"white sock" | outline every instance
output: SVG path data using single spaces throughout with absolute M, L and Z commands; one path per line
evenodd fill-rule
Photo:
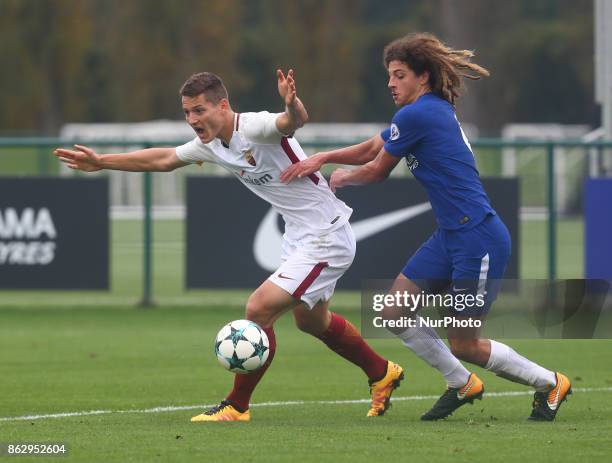
M 537 391 L 544 391 L 548 390 L 556 384 L 556 377 L 555 373 L 542 367 L 519 354 L 507 345 L 490 339 L 491 347 L 491 354 L 485 368 L 504 378 L 521 384 L 533 386 Z
M 422 325 L 422 318 L 418 316 L 419 320 L 414 328 L 409 328 L 398 336 L 404 345 L 413 351 L 417 356 L 436 369 L 444 376 L 450 388 L 461 388 L 468 382 L 470 373 L 452 353 L 445 343 L 441 340 L 436 331 L 431 328 Z

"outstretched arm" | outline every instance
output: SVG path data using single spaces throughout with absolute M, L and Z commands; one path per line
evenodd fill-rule
M 308 114 L 302 102 L 297 96 L 297 92 L 294 77 L 294 72 L 291 68 L 288 72 L 286 78 L 282 70 L 278 69 L 277 72 L 279 94 L 285 103 L 285 112 L 280 115 L 276 120 L 277 129 L 283 134 L 290 135 L 294 133 L 297 129 L 302 127 L 308 121 Z
M 384 142 L 380 135 L 377 135 L 359 144 L 327 152 L 320 152 L 298 163 L 292 165 L 285 170 L 281 175 L 280 179 L 282 182 L 289 183 L 295 178 L 301 178 L 309 175 L 319 170 L 325 164 L 329 164 L 362 165 L 374 159 L 384 145 Z
M 387 178 L 391 172 L 399 162 L 400 158 L 392 155 L 381 149 L 377 157 L 361 167 L 353 170 L 338 169 L 333 172 L 330 181 L 330 187 L 334 193 L 338 187 L 339 188 L 350 185 L 359 185 L 380 182 Z
M 82 145 L 74 145 L 75 150 L 71 150 L 60 148 L 54 149 L 54 155 L 68 167 L 72 169 L 88 172 L 98 171 L 103 169 L 129 171 L 139 172 L 146 171 L 152 171 L 167 172 L 186 165 L 188 165 L 177 157 L 175 148 L 152 148 L 134 151 L 129 153 L 109 154 L 100 155 L 90 148 Z

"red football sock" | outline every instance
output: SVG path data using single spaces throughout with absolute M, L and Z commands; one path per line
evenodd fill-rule
M 242 412 L 248 409 L 251 396 L 255 388 L 267 370 L 274 357 L 276 346 L 275 334 L 273 327 L 262 329 L 267 334 L 269 342 L 269 355 L 265 364 L 259 369 L 252 373 L 246 374 L 235 374 L 234 384 L 233 389 L 227 397 L 226 400 L 230 401 L 238 410 Z
M 354 325 L 336 313 L 332 313 L 332 318 L 329 326 L 325 332 L 318 337 L 331 349 L 341 356 L 363 369 L 369 379 L 375 381 L 380 379 L 386 374 L 387 360 L 378 355 L 365 341 Z

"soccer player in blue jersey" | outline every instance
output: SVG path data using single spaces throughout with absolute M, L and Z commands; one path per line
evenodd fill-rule
M 450 49 L 431 34 L 419 33 L 400 38 L 387 45 L 384 51 L 384 62 L 389 75 L 388 85 L 395 104 L 399 107 L 388 129 L 360 144 L 333 151 L 320 153 L 287 169 L 281 179 L 288 182 L 318 170 L 325 163 L 363 165 L 355 170 L 338 169 L 331 176 L 332 190 L 349 185 L 360 185 L 383 181 L 403 157 L 416 179 L 425 187 L 439 227 L 408 261 L 396 279 L 392 291 L 399 290 L 415 294 L 426 292 L 470 293 L 483 298 L 485 305 L 461 311 L 453 310 L 454 316 L 484 319 L 496 294 L 496 284 L 503 276 L 511 250 L 510 236 L 506 227 L 491 205 L 480 180 L 471 148 L 455 115 L 455 104 L 460 94 L 463 77 L 474 79 L 489 75 L 487 70 L 470 61 L 472 51 Z M 418 356 L 442 373 L 449 387 L 430 410 L 422 416 L 422 420 L 435 420 L 447 417 L 464 404 L 482 397 L 484 390 L 482 381 L 462 365 L 458 358 L 485 368 L 508 380 L 535 387 L 531 420 L 552 421 L 562 403 L 571 392 L 570 382 L 566 375 L 546 369 L 522 356 L 505 344 L 480 337 L 478 328 L 448 328 L 449 349 L 432 328 L 418 324 L 413 328 L 394 330 L 402 342 Z

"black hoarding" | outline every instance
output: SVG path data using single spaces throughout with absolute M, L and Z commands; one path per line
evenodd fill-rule
M 109 219 L 108 180 L 104 178 L 88 179 L 38 178 L 0 178 L 0 288 L 21 289 L 109 289 Z
M 280 259 L 280 245 L 279 238 L 282 233 L 282 219 L 272 211 L 267 203 L 254 195 L 233 178 L 189 177 L 187 183 L 187 281 L 186 288 L 249 288 L 258 286 L 275 268 Z M 360 187 L 347 187 L 338 191 L 338 196 L 354 209 L 351 220 L 357 240 L 357 253 L 353 264 L 336 286 L 342 289 L 359 289 L 363 279 L 394 278 L 408 259 L 437 227 L 424 189 L 413 179 L 388 179 L 382 183 Z M 483 183 L 494 207 L 509 228 L 513 243 L 511 260 L 505 274 L 506 278 L 518 278 L 518 183 L 516 179 L 484 179 Z

